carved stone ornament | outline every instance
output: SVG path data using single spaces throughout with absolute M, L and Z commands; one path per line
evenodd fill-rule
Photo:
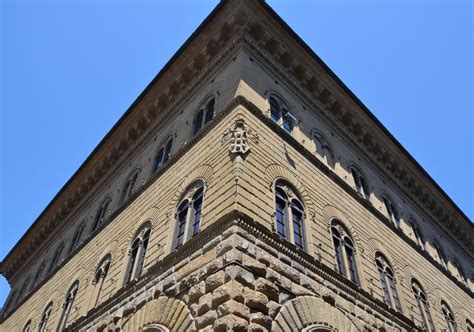
M 237 119 L 233 125 L 223 133 L 221 141 L 222 144 L 229 142 L 229 149 L 230 153 L 235 154 L 239 154 L 244 155 L 250 151 L 251 147 L 248 140 L 250 140 L 256 144 L 258 144 L 259 140 L 259 136 L 251 129 L 247 126 L 244 119 Z

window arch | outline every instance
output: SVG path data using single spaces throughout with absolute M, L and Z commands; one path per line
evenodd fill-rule
M 96 214 L 96 216 L 94 220 L 94 225 L 92 231 L 95 231 L 102 223 L 105 219 L 105 218 L 109 204 L 111 200 L 110 198 L 107 198 L 102 204 L 99 208 Z
M 276 231 L 279 237 L 295 245 L 299 249 L 305 250 L 304 221 L 305 213 L 302 201 L 296 193 L 292 186 L 284 181 L 278 180 L 275 184 L 275 225 Z
M 379 274 L 379 278 L 381 286 L 383 293 L 384 301 L 389 307 L 394 309 L 398 312 L 402 312 L 400 300 L 398 293 L 396 284 L 395 275 L 392 268 L 385 257 L 381 253 L 377 252 L 375 256 L 375 261 L 377 269 Z
M 463 271 L 459 263 L 455 260 L 452 261 L 452 262 L 454 269 L 455 274 L 454 275 L 457 279 L 463 283 L 466 283 L 466 279 Z
M 92 283 L 91 293 L 89 299 L 89 303 L 88 308 L 91 309 L 97 306 L 99 302 L 101 292 L 104 281 L 105 280 L 110 266 L 111 260 L 111 256 L 110 254 L 103 258 L 96 271 L 93 278 Z
M 435 251 L 436 255 L 436 260 L 446 269 L 447 267 L 446 261 L 447 263 L 447 261 L 443 251 L 437 242 L 433 240 L 432 243 L 432 245 Z
M 418 225 L 414 219 L 410 219 L 410 225 L 412 229 L 416 242 L 419 247 L 424 250 L 425 248 L 424 244 L 424 240 L 421 232 L 418 226 Z
M 24 297 L 29 285 L 31 279 L 30 276 L 28 276 L 23 284 L 22 288 L 21 288 L 19 293 L 18 295 L 17 302 L 21 301 L 23 297 Z
M 41 279 L 43 272 L 45 268 L 46 264 L 44 261 L 39 267 L 34 278 L 32 285 L 32 289 L 38 284 Z
M 456 332 L 456 324 L 454 316 L 450 308 L 445 301 L 441 301 L 441 309 L 443 313 L 443 315 L 447 324 L 447 330 L 450 332 Z
M 75 281 L 72 285 L 67 293 L 63 307 L 62 314 L 61 314 L 58 326 L 58 331 L 62 331 L 67 325 L 68 318 L 74 303 L 79 286 L 79 281 Z
M 50 302 L 43 312 L 39 325 L 39 329 L 38 330 L 39 332 L 43 332 L 47 331 L 47 324 L 51 314 L 53 305 L 53 302 Z
M 132 173 L 127 179 L 124 185 L 124 187 L 122 191 L 122 195 L 121 202 L 124 202 L 134 191 L 135 186 L 141 169 L 137 168 Z
M 350 168 L 355 187 L 355 188 L 359 195 L 366 199 L 370 199 L 370 191 L 365 177 L 362 173 L 356 166 L 352 165 L 351 164 Z
M 288 108 L 281 98 L 280 98 L 275 95 L 271 95 L 269 98 L 270 108 L 270 116 L 273 121 L 289 134 L 291 135 L 293 131 L 294 126 L 297 121 L 295 117 L 289 112 Z
M 387 195 L 383 195 L 382 197 L 385 209 L 388 216 L 391 222 L 397 227 L 399 227 L 400 217 L 398 211 L 395 206 L 393 202 Z
M 129 251 L 129 259 L 125 275 L 125 284 L 129 283 L 131 280 L 139 278 L 142 272 L 149 240 L 151 232 L 151 225 L 150 224 L 143 226 L 138 234 L 132 242 L 131 247 Z
M 57 266 L 59 264 L 62 252 L 64 248 L 64 243 L 61 243 L 56 250 L 52 260 L 50 266 L 48 270 L 48 274 L 52 272 Z
M 170 159 L 173 142 L 173 136 L 166 141 L 166 144 L 163 144 L 158 151 L 158 152 L 155 159 L 155 165 L 153 171 L 153 172 L 157 172 L 162 166 L 165 163 Z
M 335 219 L 332 223 L 331 229 L 333 242 L 334 246 L 335 256 L 335 261 L 337 272 L 354 282 L 354 283 L 359 284 L 359 280 L 357 268 L 356 263 L 356 253 L 354 244 L 352 239 L 349 233 L 345 228 L 340 221 Z
M 178 248 L 193 236 L 199 233 L 202 220 L 202 212 L 204 193 L 204 183 L 200 180 L 195 182 L 190 186 L 182 197 L 177 207 L 176 218 L 177 225 L 176 226 L 174 248 Z
M 212 98 L 206 103 L 204 107 L 200 108 L 193 119 L 192 132 L 193 135 L 197 133 L 203 126 L 213 119 L 214 115 L 215 102 L 215 98 Z
M 334 169 L 335 162 L 334 153 L 327 140 L 322 134 L 314 130 L 313 130 L 311 134 L 311 136 L 314 142 L 315 146 L 315 151 L 317 155 L 324 162 L 329 166 Z
M 412 291 L 416 300 L 419 312 L 422 319 L 423 326 L 426 331 L 430 332 L 435 330 L 432 318 L 430 312 L 429 307 L 429 303 L 425 293 L 423 289 L 417 280 L 412 279 L 411 285 L 412 287 Z
M 32 332 L 31 328 L 32 324 L 32 323 L 31 319 L 29 319 L 23 328 L 22 332 Z
M 474 332 L 474 325 L 468 318 L 466 321 L 467 332 Z
M 83 222 L 77 229 L 70 246 L 69 253 L 70 253 L 75 249 L 78 247 L 81 242 L 82 235 L 86 225 L 85 226 L 85 222 Z

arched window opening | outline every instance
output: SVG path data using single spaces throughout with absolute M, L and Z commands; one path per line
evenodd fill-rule
M 427 332 L 435 331 L 433 321 L 430 313 L 428 301 L 426 295 L 421 286 L 417 281 L 413 279 L 411 284 L 413 293 L 416 300 L 419 312 L 422 319 L 423 327 Z
M 192 237 L 199 233 L 202 220 L 202 214 L 204 191 L 204 187 L 202 182 L 198 181 L 191 186 L 182 197 L 182 198 L 178 205 L 176 215 L 177 227 L 176 225 L 175 247 L 176 249 Z
M 394 309 L 398 312 L 402 313 L 401 305 L 396 285 L 395 276 L 393 270 L 385 258 L 380 253 L 376 253 L 375 257 L 375 261 L 379 274 L 379 278 L 384 297 L 384 301 L 389 307 Z
M 92 230 L 93 231 L 95 231 L 102 223 L 105 219 L 105 218 L 110 201 L 110 199 L 107 199 L 100 207 L 97 212 L 95 219 L 94 226 Z
M 213 97 L 204 107 L 197 112 L 195 116 L 193 121 L 192 132 L 193 135 L 197 133 L 203 126 L 212 120 L 214 116 L 215 100 Z
M 333 220 L 331 228 L 335 254 L 335 263 L 337 272 L 357 284 L 359 284 L 359 280 L 357 268 L 356 264 L 355 249 L 353 242 L 349 234 L 346 230 L 338 220 Z
M 99 303 L 101 291 L 108 272 L 111 260 L 111 255 L 107 255 L 102 261 L 95 273 L 92 283 L 91 293 L 89 299 L 89 303 L 88 308 L 91 309 L 97 306 Z
M 393 203 L 388 197 L 384 196 L 383 197 L 383 202 L 388 216 L 391 222 L 397 227 L 399 227 L 399 223 L 400 219 L 399 214 Z
M 437 242 L 432 242 L 432 244 L 435 250 L 437 258 L 436 256 L 436 258 L 439 263 L 446 269 L 447 268 L 446 259 L 444 254 L 441 248 Z
M 424 240 L 421 232 L 416 222 L 412 219 L 410 222 L 411 227 L 417 244 L 420 248 L 424 250 L 425 248 L 424 244 Z
M 62 308 L 63 308 L 60 318 L 58 326 L 58 331 L 62 331 L 67 325 L 69 316 L 74 303 L 79 286 L 79 281 L 76 281 L 70 288 L 66 296 L 65 301 Z
M 365 178 L 359 170 L 353 166 L 351 166 L 351 172 L 355 186 L 355 188 L 359 195 L 366 199 L 369 199 L 370 195 L 369 186 L 368 188 L 367 182 Z
M 31 278 L 29 277 L 28 277 L 23 284 L 22 288 L 20 290 L 18 297 L 17 302 L 21 301 L 26 294 L 26 292 L 28 288 Z
M 134 191 L 134 189 L 140 172 L 139 168 L 132 173 L 132 174 L 127 180 L 125 183 L 122 193 L 122 197 L 121 201 L 124 202 Z
M 154 172 L 157 172 L 162 166 L 164 164 L 170 159 L 171 155 L 171 151 L 173 142 L 173 138 L 171 138 L 167 141 L 166 145 L 163 146 L 159 149 L 157 154 L 155 163 Z
M 38 284 L 41 279 L 43 272 L 45 268 L 46 264 L 44 261 L 39 267 L 34 278 L 32 285 L 32 289 Z
M 71 243 L 71 246 L 69 250 L 70 253 L 76 249 L 79 245 L 81 242 L 82 235 L 85 228 L 85 223 L 84 223 L 80 225 L 75 234 Z
M 38 332 L 43 332 L 47 331 L 47 324 L 50 317 L 52 311 L 53 303 L 51 302 L 46 308 L 43 313 L 40 320 Z
M 474 325 L 470 320 L 466 320 L 466 322 L 467 332 L 474 332 Z
M 297 122 L 296 118 L 289 112 L 287 107 L 284 104 L 278 97 L 274 96 L 270 96 L 269 100 L 270 104 L 270 116 L 273 121 L 282 128 L 289 134 L 291 135 L 293 131 L 294 126 Z
M 313 130 L 312 134 L 311 134 L 314 142 L 316 151 L 315 151 L 317 156 L 325 163 L 332 168 L 334 168 L 335 161 L 333 152 L 329 144 L 322 134 L 319 133 Z
M 466 279 L 464 275 L 464 273 L 461 267 L 457 261 L 453 261 L 452 263 L 455 271 L 455 275 L 454 275 L 457 279 L 463 283 L 466 283 Z
M 447 330 L 450 332 L 456 332 L 456 324 L 454 316 L 451 310 L 447 304 L 443 301 L 441 301 L 441 309 L 443 313 L 447 326 Z
M 54 270 L 57 266 L 59 263 L 63 249 L 64 249 L 64 243 L 60 244 L 55 253 L 51 262 L 50 266 L 48 270 L 48 274 Z
M 145 226 L 139 233 L 135 238 L 132 243 L 131 247 L 129 251 L 129 260 L 125 276 L 125 284 L 129 283 L 131 280 L 138 279 L 142 272 L 149 240 L 151 232 L 150 226 Z
M 278 181 L 275 185 L 275 225 L 276 231 L 279 237 L 295 245 L 299 249 L 304 250 L 305 246 L 304 233 L 304 208 L 301 200 L 295 192 L 289 185 L 282 181 Z
M 23 329 L 22 332 L 32 332 L 31 327 L 32 327 L 32 323 L 31 319 L 29 320 L 28 320 Z

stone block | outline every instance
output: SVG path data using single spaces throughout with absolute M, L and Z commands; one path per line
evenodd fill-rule
M 251 314 L 250 315 L 250 322 L 256 324 L 263 326 L 266 329 L 271 329 L 272 321 L 271 317 L 262 313 L 263 312 L 256 312 Z
M 255 290 L 262 293 L 267 296 L 270 300 L 277 301 L 278 301 L 278 297 L 279 291 L 278 287 L 271 282 L 263 278 L 258 278 L 255 283 Z
M 278 302 L 273 301 L 269 301 L 266 306 L 267 306 L 268 310 L 268 315 L 273 318 L 275 318 L 278 313 L 281 306 Z
M 211 292 L 218 287 L 224 284 L 225 280 L 225 275 L 224 271 L 221 270 L 213 274 L 206 278 L 205 285 L 206 283 L 206 293 L 210 293 Z
M 215 322 L 218 317 L 217 312 L 212 310 L 207 312 L 203 315 L 198 317 L 195 319 L 196 327 L 196 328 L 200 329 L 205 327 L 206 326 L 211 325 Z
M 252 273 L 249 271 L 238 265 L 233 265 L 226 267 L 225 272 L 226 276 L 226 280 L 235 280 L 239 282 L 245 286 L 253 288 L 254 286 L 255 279 Z
M 215 321 L 213 325 L 214 329 L 214 331 L 218 332 L 233 331 L 239 332 L 243 332 L 248 330 L 248 322 L 244 319 L 231 314 L 220 318 Z
M 248 320 L 250 315 L 250 309 L 246 306 L 245 305 L 234 300 L 229 300 L 219 306 L 217 312 L 218 312 L 218 316 L 221 317 L 231 314 L 242 318 Z
M 266 305 L 268 302 L 268 297 L 262 293 L 246 288 L 244 292 L 245 304 L 251 309 L 253 309 L 262 312 L 266 314 L 268 313 L 268 309 Z
M 211 292 L 200 297 L 199 302 L 198 308 L 197 309 L 198 315 L 202 315 L 211 309 L 212 305 L 212 296 Z
M 189 300 L 190 303 L 194 303 L 198 301 L 200 297 L 204 295 L 205 293 L 205 283 L 206 282 L 202 281 L 197 284 L 191 287 L 188 292 Z
M 251 257 L 244 255 L 242 263 L 245 267 L 249 269 L 253 272 L 261 276 L 266 276 L 266 272 L 267 268 L 266 265 Z
M 265 332 L 269 331 L 269 330 L 260 325 L 254 323 L 250 323 L 248 329 L 249 332 Z
M 243 303 L 244 301 L 243 291 L 244 287 L 241 284 L 234 280 L 233 280 L 219 287 L 213 291 L 213 308 L 214 308 L 223 303 L 231 299 L 235 300 L 235 301 Z

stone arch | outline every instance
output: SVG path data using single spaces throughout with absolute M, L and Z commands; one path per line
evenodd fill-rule
M 300 182 L 298 178 L 291 170 L 284 166 L 279 164 L 272 164 L 267 166 L 265 172 L 265 182 L 269 185 L 269 189 L 273 192 L 273 187 L 275 180 L 280 179 L 284 180 L 290 183 L 298 192 L 303 200 L 303 202 L 307 209 L 312 215 L 315 211 L 315 207 L 309 194 L 304 185 Z
M 360 322 L 357 321 L 355 317 L 349 317 L 346 313 L 326 302 L 321 298 L 310 296 L 301 296 L 286 302 L 281 308 L 272 325 L 272 331 L 311 331 L 312 328 L 318 329 L 324 326 L 328 331 L 345 331 L 349 332 L 358 331 L 362 331 Z
M 364 253 L 365 249 L 359 236 L 358 233 L 350 219 L 345 213 L 338 208 L 332 205 L 326 205 L 322 211 L 322 215 L 325 226 L 328 232 L 330 232 L 331 223 L 335 219 L 339 220 L 349 231 L 351 236 L 356 244 L 357 249 L 362 253 Z
M 195 181 L 200 179 L 204 182 L 204 186 L 207 187 L 212 179 L 213 171 L 212 165 L 204 164 L 197 167 L 192 171 L 186 175 L 186 176 L 179 186 L 173 197 L 172 201 L 170 205 L 169 211 L 173 211 L 180 198 L 186 189 Z
M 191 314 L 190 311 L 184 302 L 178 299 L 162 296 L 145 304 L 133 312 L 130 312 L 128 316 L 124 316 L 121 331 L 126 332 L 130 332 L 141 331 L 145 332 L 160 331 L 168 331 L 172 332 L 177 331 L 195 331 L 195 325 L 194 318 Z
M 369 260 L 373 261 L 377 252 L 383 255 L 388 261 L 395 273 L 398 281 L 403 280 L 405 276 L 402 269 L 399 267 L 403 265 L 403 262 L 399 261 L 397 255 L 392 257 L 389 250 L 384 245 L 381 241 L 375 238 L 370 238 L 366 245 L 368 250 L 367 256 Z

